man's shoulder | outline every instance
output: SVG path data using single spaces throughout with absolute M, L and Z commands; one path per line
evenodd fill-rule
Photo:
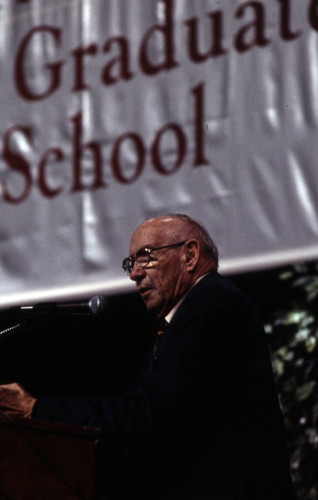
M 186 298 L 180 309 L 180 315 L 188 314 L 192 311 L 199 313 L 200 312 L 209 312 L 225 310 L 226 311 L 243 308 L 246 309 L 254 309 L 255 305 L 251 299 L 251 298 L 246 295 L 228 278 L 221 275 L 217 272 L 210 272 L 195 285 Z
M 223 276 L 217 272 L 215 271 L 209 273 L 201 279 L 191 292 L 192 298 L 197 294 L 204 296 L 208 298 L 210 294 L 219 296 L 222 295 L 244 295 L 242 291 L 237 288 L 237 287 L 231 279 Z

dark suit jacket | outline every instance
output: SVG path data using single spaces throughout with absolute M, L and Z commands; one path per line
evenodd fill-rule
M 38 418 L 98 426 L 104 430 L 98 453 L 98 473 L 99 489 L 105 492 L 105 498 L 127 498 L 135 496 L 139 499 L 208 499 L 291 500 L 295 498 L 289 475 L 289 465 L 286 451 L 283 421 L 276 394 L 270 360 L 263 329 L 254 306 L 249 299 L 218 273 L 210 273 L 193 288 L 177 311 L 159 343 L 155 359 L 150 351 L 135 387 L 112 399 L 107 397 L 85 398 L 49 398 L 38 401 L 34 416 Z

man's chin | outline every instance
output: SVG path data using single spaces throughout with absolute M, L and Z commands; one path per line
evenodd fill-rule
M 146 301 L 145 299 L 144 301 L 145 305 L 149 313 L 150 312 L 152 314 L 157 315 L 161 308 L 157 304 L 150 300 Z
M 150 313 L 153 315 L 160 316 L 160 312 L 162 311 L 162 303 L 158 301 L 153 297 L 151 297 L 151 294 L 146 295 L 148 296 L 142 296 L 142 298 L 149 313 Z

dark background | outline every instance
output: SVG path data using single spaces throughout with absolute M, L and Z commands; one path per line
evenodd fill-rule
M 59 394 L 72 395 L 115 394 L 134 382 L 146 353 L 152 344 L 155 326 L 138 295 L 133 292 L 125 295 L 108 297 L 109 305 L 106 311 L 100 316 L 54 314 L 34 317 L 10 314 L 6 312 L 0 313 L 0 331 L 22 322 L 21 328 L 0 335 L 0 384 L 19 380 L 34 396 Z M 318 367 L 318 262 L 308 262 L 260 272 L 248 273 L 229 277 L 256 302 L 263 321 L 271 354 L 276 382 L 285 421 L 293 479 L 301 500 L 318 499 L 318 393 L 317 389 Z

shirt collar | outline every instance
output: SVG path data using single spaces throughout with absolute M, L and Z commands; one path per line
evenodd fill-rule
M 197 278 L 186 292 L 177 303 L 170 311 L 165 317 L 165 320 L 168 322 L 166 323 L 170 323 L 177 310 L 178 310 L 180 306 L 183 302 L 191 290 L 209 273 L 205 273 Z

